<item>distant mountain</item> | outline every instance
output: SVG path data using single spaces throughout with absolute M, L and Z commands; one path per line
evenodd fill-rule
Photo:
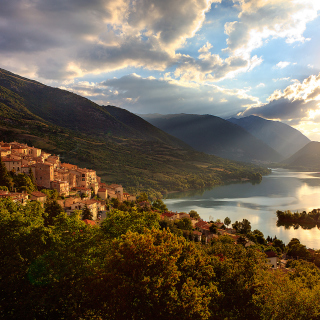
M 149 141 L 158 141 L 172 146 L 185 148 L 186 144 L 152 126 L 147 122 L 141 119 L 137 116 L 127 111 L 127 115 L 122 117 L 124 121 L 119 120 L 108 112 L 108 110 L 119 109 L 111 106 L 105 107 L 99 105 L 85 98 L 70 92 L 56 88 L 51 87 L 32 80 L 27 79 L 4 70 L 0 68 L 0 85 L 1 91 L 0 100 L 2 113 L 5 110 L 17 118 L 28 120 L 38 120 L 44 123 L 48 123 L 99 138 L 104 138 L 105 135 L 111 136 L 141 139 Z M 136 125 L 138 120 L 139 126 Z
M 281 164 L 285 165 L 286 168 L 292 169 L 301 170 L 320 171 L 320 142 L 316 142 L 312 141 L 313 142 L 310 142 L 305 146 L 293 155 L 287 159 L 281 162 Z
M 299 150 L 311 141 L 299 131 L 286 124 L 276 121 L 267 120 L 257 116 L 252 116 L 236 119 L 237 118 L 226 119 L 229 121 L 240 126 L 259 139 L 263 141 L 275 150 L 285 158 L 289 157 Z
M 263 161 L 267 162 L 278 161 L 282 158 L 278 153 L 265 143 L 255 137 L 239 126 L 216 116 L 208 115 L 182 114 L 165 115 L 151 114 L 146 115 L 139 115 L 158 128 L 176 137 L 190 145 L 196 150 L 234 160 L 245 161 Z
M 146 191 L 154 197 L 162 196 L 159 191 L 184 190 L 201 188 L 223 183 L 223 181 L 243 178 L 256 179 L 258 173 L 264 174 L 269 172 L 265 169 L 246 164 L 241 164 L 195 151 L 184 142 L 164 132 L 142 119 L 126 110 L 111 106 L 101 106 L 85 98 L 67 91 L 47 86 L 36 81 L 24 78 L 0 68 L 0 140 L 9 142 L 14 140 L 38 147 L 48 152 L 60 155 L 62 161 L 97 170 L 98 175 L 107 183 L 120 183 L 130 192 Z

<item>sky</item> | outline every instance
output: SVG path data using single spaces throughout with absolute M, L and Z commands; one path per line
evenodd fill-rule
M 224 118 L 257 115 L 268 119 L 281 121 L 298 129 L 312 140 L 320 141 L 320 61 L 319 56 L 320 0 L 89 0 L 1 0 L 0 19 L 0 67 L 23 76 L 82 95 L 101 105 L 114 105 L 138 114 L 158 113 L 163 114 L 181 113 L 210 114 Z

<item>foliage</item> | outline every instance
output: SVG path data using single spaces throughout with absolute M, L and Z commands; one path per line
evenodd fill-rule
M 160 212 L 164 212 L 168 211 L 168 208 L 167 207 L 161 199 L 159 199 L 155 200 L 152 204 L 152 209 L 155 210 L 159 211 Z
M 224 220 L 224 225 L 226 225 L 228 227 L 231 223 L 231 219 L 228 217 L 227 216 Z
M 10 190 L 12 190 L 13 184 L 13 180 L 11 176 L 9 174 L 4 163 L 3 164 L 2 160 L 0 156 L 0 184 L 1 186 L 5 186 Z
M 47 198 L 47 199 L 52 200 L 57 200 L 59 194 L 58 194 L 57 190 L 51 189 L 42 189 L 41 192 L 45 194 L 46 194 Z
M 35 184 L 33 183 L 31 178 L 27 175 L 23 173 L 20 173 L 16 175 L 15 174 L 13 178 L 14 186 L 17 190 L 19 192 L 25 191 L 28 193 L 30 193 L 37 190 L 37 188 Z
M 243 221 L 241 222 L 236 221 L 232 226 L 238 233 L 245 234 L 249 233 L 251 230 L 251 224 L 247 219 L 243 219 Z
M 196 212 L 198 211 L 192 210 L 189 212 L 190 217 L 198 220 L 199 218 L 200 220 L 200 215 Z
M 93 220 L 93 215 L 91 211 L 87 206 L 88 205 L 85 205 L 82 211 L 82 220 Z
M 125 212 L 115 209 L 113 209 L 108 213 L 106 218 L 101 224 L 101 229 L 105 236 L 110 239 L 117 238 L 126 233 L 130 230 L 130 231 L 134 232 L 143 233 L 146 228 L 150 229 L 153 228 L 159 228 L 159 214 L 155 212 L 139 212 L 135 209 Z
M 284 226 L 288 228 L 292 226 L 296 229 L 300 226 L 305 229 L 310 229 L 315 227 L 320 224 L 320 209 L 313 209 L 312 211 L 308 213 L 306 211 L 300 212 L 302 213 L 296 212 L 293 213 L 289 210 L 283 211 L 277 210 L 276 213 L 278 219 L 277 223 L 277 226 Z

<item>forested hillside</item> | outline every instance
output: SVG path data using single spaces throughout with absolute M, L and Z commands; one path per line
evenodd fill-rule
M 159 197 L 167 191 L 201 188 L 223 183 L 223 181 L 243 178 L 256 179 L 257 174 L 267 174 L 268 170 L 251 165 L 238 163 L 197 152 L 183 142 L 161 131 L 128 111 L 114 107 L 106 106 L 100 106 L 80 96 L 60 89 L 49 87 L 35 81 L 23 78 L 0 68 L 0 139 L 6 141 L 14 140 L 38 147 L 51 153 L 60 155 L 62 161 L 97 170 L 97 174 L 105 181 L 109 183 L 120 183 L 130 192 L 147 191 L 155 197 Z

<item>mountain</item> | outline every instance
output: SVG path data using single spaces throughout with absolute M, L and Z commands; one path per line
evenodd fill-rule
M 182 114 L 163 115 L 153 114 L 147 115 L 139 115 L 158 128 L 180 139 L 199 151 L 234 160 L 245 161 L 263 161 L 267 162 L 278 161 L 282 158 L 278 153 L 265 143 L 255 137 L 239 126 L 216 116 L 208 115 Z
M 237 118 L 226 119 L 229 121 L 240 126 L 256 137 L 261 140 L 267 144 L 275 150 L 285 158 L 288 158 L 303 147 L 311 141 L 299 131 L 286 124 L 276 121 L 267 120 L 257 116 L 252 116 L 236 119 Z
M 257 177 L 257 173 L 266 174 L 268 170 L 251 165 L 237 163 L 195 151 L 189 145 L 155 127 L 139 117 L 126 110 L 112 106 L 101 106 L 85 98 L 70 92 L 48 86 L 12 73 L 0 68 L 0 140 L 9 142 L 14 140 L 38 147 L 48 152 L 60 155 L 62 161 L 97 170 L 97 174 L 107 183 L 118 183 L 123 185 L 128 192 L 146 191 L 156 197 L 161 197 L 160 192 L 179 190 L 195 189 L 220 184 L 226 180 Z
M 320 171 L 320 142 L 317 142 L 313 141 L 311 142 L 310 142 L 305 146 L 293 155 L 280 163 L 286 168 L 298 170 L 316 171 Z

